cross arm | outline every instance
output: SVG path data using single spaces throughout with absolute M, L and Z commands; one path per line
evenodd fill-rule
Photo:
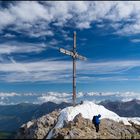
M 81 60 L 87 60 L 87 58 L 83 56 L 78 54 L 79 53 L 74 53 L 71 51 L 66 50 L 62 48 L 59 49 L 60 52 L 73 57 Z
M 66 50 L 62 48 L 61 48 L 58 50 L 62 53 L 72 56 L 74 56 L 73 52 L 71 51 Z
M 81 60 L 87 60 L 87 58 L 81 55 L 77 54 L 76 53 L 76 58 L 77 58 Z

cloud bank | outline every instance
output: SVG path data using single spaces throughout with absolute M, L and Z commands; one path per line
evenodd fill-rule
M 14 59 L 15 58 L 9 55 L 15 53 L 13 54 L 32 53 L 30 52 L 38 53 L 46 49 L 43 44 L 29 44 L 25 43 L 19 48 L 17 43 L 13 45 L 5 44 L 6 45 L 1 44 L 0 47 L 0 54 L 3 55 L 3 54 L 8 55 L 8 61 L 7 61 L 2 57 L 0 57 L 0 81 L 9 82 L 23 82 L 30 81 L 28 82 L 45 81 L 57 83 L 71 83 L 72 79 L 72 61 L 62 60 L 59 58 L 46 59 L 38 61 L 27 60 L 22 62 Z M 140 61 L 138 60 L 121 60 L 119 61 L 104 61 L 100 62 L 84 61 L 86 62 L 77 61 L 77 82 L 88 83 L 94 81 L 113 81 L 136 80 L 140 81 L 140 77 L 132 78 L 131 79 L 126 75 L 121 75 L 127 73 L 132 70 L 140 67 Z M 98 76 L 93 76 L 96 75 Z
M 42 44 L 37 43 L 39 44 L 27 43 L 23 43 L 13 42 L 10 42 L 6 43 L 1 43 L 0 46 L 0 55 L 5 54 L 9 54 L 16 53 L 14 54 L 18 53 L 22 54 L 23 53 L 29 53 L 34 52 L 38 53 L 44 50 L 45 50 L 45 46 L 46 45 Z
M 72 79 L 72 61 L 52 60 L 47 60 L 32 62 L 18 62 L 11 58 L 11 62 L 5 63 L 7 62 L 1 63 L 0 64 L 0 69 L 1 75 L 0 79 L 1 81 L 10 82 L 23 82 L 27 81 L 31 82 L 40 81 L 46 81 L 56 83 L 71 83 Z M 84 62 L 78 61 L 77 64 L 77 83 L 82 82 L 87 83 L 93 81 L 110 81 L 129 80 L 140 80 L 140 77 L 135 78 L 131 78 L 127 76 L 121 75 L 122 74 L 126 73 L 134 69 L 135 68 L 140 67 L 140 61 L 138 60 L 124 60 L 120 61 L 115 61 L 97 62 L 93 62 L 95 63 L 88 61 Z M 120 74 L 119 76 L 117 75 Z M 96 76 L 93 75 L 98 75 Z
M 0 20 L 0 30 L 2 30 L 6 28 L 19 32 L 21 31 L 26 34 L 33 37 L 37 37 L 47 35 L 53 35 L 53 31 L 49 28 L 53 25 L 54 26 L 64 27 L 69 26 L 74 26 L 79 29 L 83 29 L 90 28 L 92 24 L 99 23 L 98 27 L 108 26 L 108 25 L 114 29 L 116 34 L 124 35 L 128 35 L 140 33 L 140 2 L 138 1 L 52 1 L 40 1 L 42 2 L 36 1 L 21 1 L 17 2 L 9 3 L 8 6 L 4 7 L 0 6 L 0 15 L 3 19 L 4 20 Z M 105 26 L 103 25 L 103 21 L 107 21 L 107 24 Z M 43 31 L 45 30 L 46 32 Z
M 25 102 L 28 103 L 42 104 L 42 103 L 50 101 L 55 103 L 68 102 L 72 102 L 72 93 L 58 92 L 51 92 L 39 94 L 35 93 L 17 93 L 13 92 L 9 93 L 5 93 L 1 92 L 0 95 L 0 105 L 16 104 Z M 78 92 L 77 95 L 77 102 L 84 101 L 92 101 L 98 103 L 101 101 L 105 100 L 109 100 L 113 101 L 117 100 L 124 101 L 129 101 L 133 99 L 137 99 L 140 100 L 140 94 L 136 92 L 132 92 L 128 91 L 129 92 L 86 92 L 88 93 L 82 92 Z
M 62 33 L 62 36 L 68 40 L 72 40 L 68 36 L 68 32 L 65 32 L 64 27 L 73 27 L 80 30 L 92 28 L 94 24 L 99 28 L 108 28 L 108 27 L 113 29 L 112 33 L 120 35 L 132 35 L 140 33 L 140 2 L 136 1 L 69 1 L 16 1 L 14 2 L 7 2 L 7 5 L 5 6 L 0 5 L 0 17 L 2 17 L 2 20 L 0 20 L 0 34 L 5 38 L 14 38 L 15 36 L 13 32 L 19 33 L 30 38 L 49 37 L 50 35 L 51 39 L 56 33 L 56 29 L 60 29 Z M 5 82 L 32 82 L 41 81 L 61 83 L 70 83 L 72 80 L 72 62 L 70 61 L 49 60 L 37 61 L 32 62 L 32 60 L 24 62 L 19 61 L 13 57 L 11 57 L 12 54 L 33 53 L 39 53 L 45 50 L 46 48 L 45 44 L 25 43 L 18 43 L 16 42 L 12 43 L 7 41 L 7 43 L 0 43 L 0 81 Z M 129 77 L 124 74 L 136 68 L 140 67 L 140 63 L 139 60 L 121 60 L 119 61 L 93 62 L 88 61 L 84 62 L 77 62 L 77 82 L 88 83 L 94 81 L 135 81 L 139 81 L 140 77 Z M 59 42 L 54 39 L 48 43 L 48 46 L 56 46 Z M 10 62 L 5 61 L 5 55 L 9 55 Z M 131 42 L 138 43 L 140 39 L 132 39 Z M 10 31 L 10 33 L 3 34 L 5 30 Z

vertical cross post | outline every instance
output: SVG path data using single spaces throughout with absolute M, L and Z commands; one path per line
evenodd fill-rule
M 76 32 L 74 32 L 74 36 L 73 47 L 73 55 L 74 53 L 73 62 L 73 106 L 77 105 L 76 104 L 76 56 L 75 58 L 76 54 Z
M 76 32 L 74 32 L 73 37 L 73 50 L 71 51 L 65 50 L 67 49 L 60 48 L 59 50 L 60 52 L 65 54 L 71 56 L 73 60 L 73 97 L 72 95 L 73 102 L 73 106 L 77 105 L 76 104 L 76 59 L 85 60 L 86 60 L 86 58 L 80 55 L 76 52 Z

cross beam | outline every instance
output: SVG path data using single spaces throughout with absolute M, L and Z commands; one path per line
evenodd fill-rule
M 74 32 L 74 34 L 73 39 L 74 37 L 73 42 L 73 50 L 71 51 L 65 50 L 67 49 L 60 48 L 59 50 L 60 52 L 65 54 L 71 56 L 73 60 L 73 106 L 77 105 L 76 104 L 76 59 L 85 60 L 86 60 L 86 57 L 82 57 L 84 56 L 78 54 L 76 51 L 76 32 Z

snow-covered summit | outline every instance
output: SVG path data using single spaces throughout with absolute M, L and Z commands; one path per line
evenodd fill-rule
M 84 101 L 83 104 L 80 104 L 74 107 L 72 106 L 65 108 L 62 110 L 61 109 L 60 115 L 56 124 L 54 128 L 62 128 L 64 124 L 64 121 L 72 121 L 77 114 L 81 113 L 83 117 L 88 119 L 92 120 L 93 116 L 96 115 L 101 114 L 101 119 L 106 118 L 111 119 L 117 122 L 122 122 L 126 125 L 131 125 L 131 123 L 129 123 L 129 120 L 131 120 L 131 121 L 140 125 L 140 118 L 136 118 L 132 119 L 134 118 L 121 117 L 115 113 L 105 108 L 104 106 L 95 104 L 95 103 L 88 101 Z M 47 139 L 52 137 L 52 131 L 54 130 L 50 131 L 49 135 L 48 135 Z
M 93 139 L 97 138 L 95 128 L 91 121 L 94 115 L 102 114 L 101 115 L 101 120 L 99 136 L 100 139 L 108 139 L 106 138 L 117 139 L 115 138 L 123 139 L 138 138 L 140 135 L 140 118 L 127 118 L 118 116 L 117 114 L 107 109 L 103 106 L 102 105 L 98 105 L 92 102 L 85 102 L 82 104 L 80 104 L 74 107 L 73 106 L 65 108 L 62 110 L 56 110 L 35 120 L 30 121 L 22 126 L 17 135 L 17 138 L 41 139 L 66 138 L 78 139 L 85 138 Z M 132 127 L 128 126 L 126 125 L 131 125 L 132 123 Z M 122 123 L 117 123 L 121 121 Z
M 123 117 L 121 117 L 115 113 L 105 108 L 104 106 L 95 104 L 95 103 L 87 101 L 86 101 L 82 104 L 80 104 L 74 107 L 73 106 L 69 107 L 66 108 L 62 110 L 59 117 L 58 122 L 56 125 L 56 127 L 62 127 L 63 125 L 64 120 L 66 121 L 70 121 L 74 119 L 74 118 L 77 114 L 81 113 L 83 117 L 88 119 L 92 120 L 93 116 L 96 115 L 101 114 L 101 119 L 106 118 L 111 119 L 115 121 L 120 122 L 120 121 L 124 122 L 125 125 L 131 125 L 128 121 L 128 119 Z

